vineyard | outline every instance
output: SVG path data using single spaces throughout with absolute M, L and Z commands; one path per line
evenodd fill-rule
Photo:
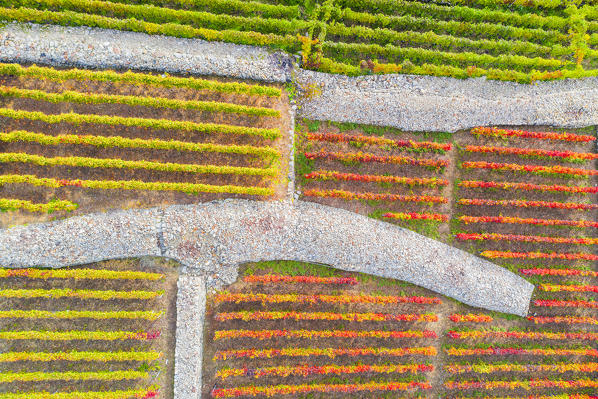
M 91 265 L 61 269 L 0 269 L 0 399 L 105 398 L 116 399 L 172 397 L 173 360 L 176 282 L 176 269 L 167 261 L 109 261 Z
M 412 134 L 388 128 L 305 121 L 297 125 L 297 170 L 303 199 L 343 208 L 403 226 L 486 258 L 515 272 L 537 286 L 527 319 L 477 312 L 456 305 L 439 317 L 442 328 L 438 350 L 443 377 L 431 384 L 445 398 L 491 397 L 508 398 L 594 398 L 597 391 L 598 370 L 596 344 L 598 333 L 597 292 L 598 224 L 596 135 L 593 130 L 475 128 L 450 135 L 440 133 Z
M 237 283 L 210 296 L 205 330 L 204 377 L 204 397 L 221 398 L 244 397 L 307 397 L 414 398 L 545 398 L 596 399 L 598 369 L 596 344 L 598 331 L 594 300 L 568 302 L 564 296 L 556 303 L 545 304 L 546 295 L 539 292 L 529 318 L 511 317 L 491 312 L 480 312 L 437 296 L 433 292 L 406 283 L 339 271 L 319 266 L 280 261 L 247 265 Z
M 0 210 L 20 212 L 4 222 L 39 220 L 51 213 L 65 215 L 110 209 L 190 203 L 230 197 L 259 199 L 278 198 L 284 194 L 286 183 L 280 176 L 287 163 L 282 161 L 289 148 L 282 133 L 288 131 L 289 121 L 284 91 L 277 87 L 234 82 L 129 72 L 95 71 L 0 64 Z
M 266 0 L 251 1 L 231 0 L 166 1 L 156 0 L 131 1 L 115 0 L 1 0 L 0 5 L 0 20 L 95 27 L 270 47 L 293 53 L 301 52 L 303 68 L 353 75 L 371 73 L 401 73 L 449 76 L 460 78 L 486 76 L 491 79 L 510 80 L 524 82 L 572 77 L 595 76 L 598 72 L 598 10 L 594 0 L 577 2 L 544 0 L 501 3 L 483 0 L 447 2 L 410 1 L 390 2 L 379 0 L 335 0 L 313 1 L 286 0 L 281 2 Z

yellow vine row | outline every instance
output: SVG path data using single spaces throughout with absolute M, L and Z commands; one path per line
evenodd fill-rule
M 248 106 L 221 102 L 171 99 L 162 97 L 149 97 L 106 94 L 85 93 L 67 90 L 60 93 L 54 93 L 37 90 L 24 89 L 13 87 L 0 86 L 0 96 L 34 99 L 34 100 L 50 102 L 55 104 L 65 102 L 85 104 L 123 104 L 133 106 L 142 106 L 158 108 L 183 109 L 198 110 L 202 111 L 244 114 L 254 116 L 259 116 L 280 117 L 280 111 L 269 108 Z
M 104 290 L 76 290 L 68 289 L 6 289 L 0 290 L 0 297 L 11 298 L 64 298 L 97 299 L 105 300 L 116 299 L 152 299 L 157 297 L 163 295 L 164 291 L 142 291 L 138 290 L 126 291 Z
M 14 318 L 37 319 L 43 318 L 66 319 L 86 318 L 95 319 L 137 319 L 156 320 L 165 312 L 161 311 L 159 312 L 151 311 L 73 311 L 69 310 L 63 311 L 22 310 L 5 310 L 0 312 L 0 319 L 5 318 Z
M 44 145 L 78 144 L 92 145 L 98 147 L 141 148 L 151 149 L 196 152 L 210 152 L 225 153 L 245 155 L 252 155 L 262 157 L 271 157 L 277 159 L 281 157 L 280 153 L 277 149 L 270 147 L 258 147 L 247 145 L 226 145 L 210 143 L 197 143 L 172 140 L 129 138 L 117 136 L 77 135 L 69 134 L 49 135 L 21 130 L 4 133 L 0 132 L 0 141 L 11 142 L 23 141 L 28 142 L 33 142 Z
M 55 200 L 48 203 L 33 203 L 32 201 L 17 199 L 0 198 L 0 210 L 5 211 L 23 210 L 33 212 L 51 213 L 55 211 L 72 211 L 78 208 L 78 204 L 65 200 Z
M 164 275 L 160 273 L 153 273 L 138 271 L 120 271 L 100 269 L 38 269 L 34 268 L 16 269 L 0 268 L 0 278 L 15 277 L 22 277 L 34 279 L 62 278 L 83 279 L 108 279 L 112 280 L 116 279 L 135 280 L 148 280 L 155 281 L 163 279 Z
M 0 153 L 0 163 L 20 162 L 21 163 L 30 163 L 41 166 L 66 166 L 96 168 L 139 169 L 153 170 L 167 172 L 181 172 L 203 174 L 227 174 L 257 176 L 275 176 L 279 171 L 275 168 L 264 168 L 242 167 L 209 165 L 183 164 L 166 162 L 144 161 L 138 161 L 74 156 L 64 157 L 56 157 L 50 158 L 33 154 L 21 153 L 10 153 Z
M 59 361 L 99 361 L 103 362 L 120 361 L 153 361 L 158 359 L 162 355 L 160 352 L 148 351 L 149 352 L 132 351 L 106 352 L 94 351 L 73 351 L 69 352 L 12 352 L 0 353 L 0 362 L 9 362 L 32 361 L 44 362 Z
M 0 184 L 12 183 L 10 184 L 22 183 L 31 184 L 36 186 L 57 187 L 71 186 L 96 189 L 146 190 L 165 191 L 178 191 L 190 194 L 206 193 L 218 193 L 241 194 L 267 196 L 274 195 L 274 190 L 270 188 L 237 186 L 233 185 L 213 185 L 193 183 L 151 182 L 146 182 L 135 180 L 114 181 L 112 180 L 71 180 L 48 178 L 42 178 L 32 175 L 18 175 L 0 175 Z
M 79 331 L 75 330 L 67 331 L 46 331 L 25 330 L 21 331 L 0 331 L 0 339 L 7 340 L 30 340 L 53 341 L 84 340 L 101 340 L 105 341 L 126 340 L 146 340 L 155 339 L 160 336 L 160 331 L 152 332 L 116 331 Z
M 65 371 L 67 372 L 10 372 L 0 373 L 0 383 L 12 382 L 19 381 L 23 382 L 28 381 L 45 381 L 54 380 L 71 381 L 92 380 L 113 381 L 137 379 L 149 377 L 149 373 L 145 371 L 127 370 L 117 370 L 115 371 L 83 372 Z
M 16 64 L 0 63 L 0 75 L 6 75 L 19 76 L 57 81 L 75 80 L 82 81 L 87 80 L 105 82 L 123 83 L 135 85 L 146 85 L 171 88 L 186 88 L 198 90 L 207 90 L 226 93 L 233 93 L 253 95 L 261 95 L 273 97 L 280 97 L 282 93 L 280 89 L 272 87 L 232 82 L 221 82 L 190 77 L 184 78 L 165 75 L 157 75 L 127 71 L 123 73 L 111 71 L 97 71 L 77 69 L 58 70 L 53 68 L 43 67 L 34 65 L 26 67 Z
M 0 116 L 15 119 L 26 119 L 40 121 L 51 124 L 60 123 L 65 123 L 78 124 L 85 123 L 130 126 L 166 130 L 179 130 L 210 134 L 223 133 L 227 134 L 259 136 L 269 139 L 275 139 L 281 136 L 279 129 L 271 129 L 219 124 L 209 123 L 199 123 L 188 121 L 176 121 L 164 119 L 141 118 L 88 114 L 67 113 L 57 114 L 47 114 L 35 111 L 33 112 L 29 111 L 15 110 L 8 108 L 0 108 Z
M 0 399 L 120 399 L 143 398 L 157 397 L 157 387 L 151 387 L 146 389 L 107 391 L 85 391 L 57 392 L 51 393 L 43 391 L 39 392 L 31 392 L 15 393 L 11 392 L 7 393 L 0 393 Z

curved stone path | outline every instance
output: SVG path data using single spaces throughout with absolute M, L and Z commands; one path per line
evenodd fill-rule
M 307 71 L 293 65 L 294 57 L 257 47 L 151 35 L 83 27 L 66 27 L 10 23 L 0 29 L 0 61 L 100 68 L 122 68 L 224 76 L 275 82 L 295 81 L 304 91 L 299 103 L 298 112 L 300 116 L 313 119 L 392 126 L 405 130 L 452 131 L 483 125 L 550 125 L 564 127 L 583 127 L 598 124 L 598 78 L 544 82 L 530 85 L 480 79 L 463 80 L 439 77 L 406 75 L 383 75 L 351 77 Z
M 262 202 L 243 200 L 227 200 L 196 205 L 172 206 L 163 209 L 131 210 L 81 216 L 55 222 L 16 227 L 0 231 L 0 264 L 9 267 L 47 266 L 56 267 L 89 263 L 106 259 L 137 257 L 146 255 L 163 256 L 174 259 L 207 278 L 209 283 L 232 283 L 236 278 L 238 265 L 244 262 L 283 259 L 325 264 L 341 269 L 408 281 L 473 306 L 520 315 L 526 315 L 534 286 L 507 270 L 468 253 L 402 228 L 347 211 L 307 202 Z

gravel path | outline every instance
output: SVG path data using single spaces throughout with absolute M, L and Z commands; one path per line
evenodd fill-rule
M 299 99 L 298 116 L 314 119 L 341 121 L 392 126 L 407 130 L 451 131 L 483 125 L 550 125 L 566 127 L 581 127 L 598 124 L 598 78 L 544 82 L 531 85 L 476 79 L 461 80 L 450 78 L 407 75 L 379 75 L 354 78 L 308 71 L 293 67 L 292 61 L 294 57 L 256 47 L 204 41 L 197 39 L 185 39 L 83 27 L 65 27 L 10 23 L 0 29 L 0 62 L 31 62 L 65 66 L 79 66 L 97 68 L 124 68 L 224 76 L 278 82 L 295 80 L 304 91 L 311 94 Z
M 206 276 L 208 286 L 215 287 L 236 281 L 238 264 L 250 261 L 284 259 L 332 265 L 340 269 L 408 281 L 473 306 L 526 316 L 534 286 L 509 271 L 468 253 L 402 228 L 347 211 L 307 202 L 261 202 L 242 200 L 227 200 L 202 204 L 168 207 L 163 210 L 122 211 L 71 218 L 62 221 L 0 230 L 0 264 L 9 267 L 26 267 L 40 265 L 56 267 L 94 262 L 104 259 L 159 255 L 174 259 L 185 265 L 190 273 Z
M 175 359 L 174 398 L 195 399 L 200 399 L 202 390 L 203 330 L 206 297 L 205 282 L 204 277 L 182 274 L 178 279 L 176 336 Z
M 529 85 L 481 79 L 460 80 L 451 78 L 407 75 L 378 75 L 353 78 L 298 69 L 295 80 L 304 91 L 313 92 L 315 87 L 321 94 L 302 99 L 299 104 L 300 114 L 309 119 L 326 120 L 391 126 L 410 131 L 454 131 L 483 125 L 550 125 L 564 127 L 584 127 L 598 124 L 598 78 L 574 79 L 538 83 Z
M 181 39 L 172 37 L 149 35 L 142 33 L 118 31 L 84 27 L 67 27 L 44 25 L 11 23 L 0 29 L 0 62 L 41 63 L 59 66 L 73 66 L 99 68 L 136 69 L 176 73 L 189 73 L 201 75 L 214 75 L 277 82 L 285 82 L 289 78 L 292 65 L 291 58 L 281 53 L 272 53 L 261 48 L 256 47 L 204 41 L 195 39 Z

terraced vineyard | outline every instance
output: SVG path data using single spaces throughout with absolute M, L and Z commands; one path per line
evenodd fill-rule
M 491 322 L 454 328 L 449 334 L 451 338 L 450 362 L 457 366 L 449 371 L 453 376 L 444 383 L 448 388 L 469 393 L 515 392 L 527 389 L 538 394 L 546 392 L 595 394 L 598 368 L 596 346 L 598 335 L 598 314 L 595 300 L 598 257 L 596 185 L 596 170 L 595 135 L 530 132 L 518 130 L 478 128 L 465 135 L 458 156 L 458 179 L 451 233 L 456 244 L 511 269 L 538 285 L 528 321 Z
M 127 72 L 68 70 L 0 63 L 0 209 L 22 211 L 23 221 L 31 220 L 30 212 L 88 212 L 96 210 L 179 203 L 190 203 L 228 197 L 277 198 L 284 195 L 286 182 L 280 179 L 281 173 L 287 166 L 282 160 L 289 147 L 281 132 L 288 130 L 289 118 L 281 88 L 242 83 Z M 19 218 L 11 214 L 11 224 Z
M 598 369 L 596 343 L 598 334 L 595 306 L 591 300 L 575 305 L 580 312 L 568 310 L 564 312 L 542 305 L 545 293 L 537 293 L 534 309 L 528 319 L 487 312 L 480 312 L 437 296 L 433 292 L 404 283 L 338 271 L 319 266 L 284 262 L 249 264 L 238 283 L 209 297 L 208 325 L 205 332 L 206 348 L 204 355 L 204 396 L 216 398 L 245 397 L 348 397 L 371 398 L 389 397 L 496 398 L 543 398 L 594 399 L 597 386 Z M 580 291 L 596 291 L 589 281 Z M 595 279 L 597 272 L 587 272 L 586 277 Z
M 211 319 L 205 332 L 206 345 L 204 375 L 210 378 L 204 386 L 204 397 L 222 398 L 239 397 L 303 397 L 308 394 L 318 398 L 324 395 L 361 397 L 402 396 L 408 392 L 426 394 L 432 387 L 429 380 L 435 369 L 433 363 L 437 353 L 438 310 L 444 302 L 424 289 L 409 287 L 406 295 L 400 282 L 385 288 L 384 294 L 376 293 L 375 284 L 368 283 L 366 277 L 346 276 L 327 270 L 320 275 L 294 276 L 259 272 L 254 274 L 250 266 L 242 280 L 225 292 L 216 293 L 212 298 L 213 307 L 208 314 Z
M 302 184 L 302 194 L 304 199 L 347 209 L 391 222 L 436 237 L 443 231 L 448 231 L 448 224 L 452 186 L 449 181 L 454 165 L 452 160 L 453 144 L 447 141 L 450 136 L 438 134 L 428 136 L 405 134 L 386 128 L 368 127 L 360 130 L 356 125 L 305 121 L 297 124 L 297 142 L 300 148 L 296 158 L 297 178 Z
M 297 139 L 301 146 L 297 155 L 303 199 L 341 207 L 399 224 L 454 245 L 506 267 L 537 285 L 529 317 L 525 319 L 483 313 L 469 314 L 470 310 L 463 306 L 453 307 L 442 336 L 441 365 L 444 377 L 431 385 L 446 398 L 495 397 L 531 397 L 595 398 L 598 372 L 596 341 L 598 337 L 598 317 L 596 301 L 598 266 L 597 201 L 595 135 L 592 130 L 569 133 L 538 128 L 532 131 L 519 129 L 479 128 L 457 133 L 450 142 L 443 142 L 445 135 L 416 136 L 389 129 L 304 121 L 298 128 Z M 419 162 L 444 159 L 448 164 L 440 175 L 416 166 L 400 172 L 400 166 L 386 164 L 379 161 L 408 155 Z M 418 197 L 436 195 L 446 202 L 431 201 L 426 206 L 405 201 L 406 196 Z M 443 186 L 431 188 L 420 181 L 434 177 L 445 179 Z M 433 144 L 453 147 L 444 155 L 427 152 Z M 346 154 L 358 152 L 362 155 L 349 158 Z M 324 157 L 324 151 L 340 155 Z M 371 166 L 374 158 L 379 166 Z
M 526 82 L 556 78 L 592 76 L 598 74 L 598 9 L 594 0 L 576 2 L 547 0 L 503 3 L 483 0 L 451 2 L 427 1 L 337 0 L 313 1 L 286 0 L 282 2 L 226 0 L 185 2 L 181 1 L 144 0 L 135 2 L 94 0 L 2 0 L 0 4 L 0 20 L 10 20 L 69 25 L 86 25 L 106 28 L 272 47 L 294 53 L 302 51 L 303 67 L 344 74 L 380 73 L 403 73 L 458 77 L 483 76 L 496 79 Z
M 140 261 L 110 261 L 92 265 L 61 269 L 0 269 L 0 399 L 95 398 L 126 399 L 137 398 L 172 397 L 173 360 L 176 282 L 176 269 L 167 261 L 145 261 L 142 266 Z

